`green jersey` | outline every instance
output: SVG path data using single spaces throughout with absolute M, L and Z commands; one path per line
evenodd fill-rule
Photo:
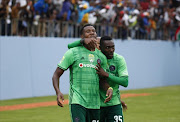
M 58 65 L 58 67 L 64 70 L 70 69 L 70 83 L 69 100 L 69 104 L 79 104 L 86 108 L 93 109 L 100 109 L 100 103 L 99 84 L 99 77 L 97 73 L 96 75 L 96 66 L 98 63 L 96 62 L 101 62 L 101 66 L 105 69 L 107 68 L 107 60 L 105 56 L 100 51 L 96 49 L 95 51 L 90 51 L 83 46 L 79 46 L 79 47 L 72 48 L 67 51 Z
M 128 83 L 128 80 L 127 79 L 123 80 L 121 79 L 125 79 L 122 77 L 128 77 L 128 73 L 126 63 L 124 58 L 116 53 L 114 53 L 114 55 L 112 59 L 108 59 L 108 69 L 105 70 L 109 72 L 109 78 L 107 79 L 109 84 L 113 89 L 113 94 L 112 98 L 109 102 L 105 103 L 104 104 L 104 100 L 108 97 L 106 95 L 106 91 L 102 90 L 100 90 L 101 103 L 101 107 L 111 106 L 116 105 L 121 103 L 120 99 L 120 95 L 119 86 L 120 85 L 127 87 Z

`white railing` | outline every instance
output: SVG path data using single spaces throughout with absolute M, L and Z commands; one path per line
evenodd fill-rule
M 13 20 L 12 19 L 10 24 L 7 24 L 6 20 L 2 19 L 0 21 L 0 35 L 5 36 L 31 36 L 50 37 L 67 37 L 72 38 L 79 37 L 79 33 L 81 25 L 80 25 L 76 23 L 61 21 L 46 20 L 35 22 L 30 21 L 26 21 L 22 19 L 16 20 L 18 19 Z M 140 29 L 137 25 L 136 29 L 114 25 L 110 24 L 95 24 L 96 29 L 98 36 L 108 35 L 111 36 L 116 39 L 137 39 L 156 40 L 173 40 L 173 35 L 174 37 L 176 28 L 163 29 L 163 27 L 159 28 L 155 30 L 151 29 L 145 30 Z

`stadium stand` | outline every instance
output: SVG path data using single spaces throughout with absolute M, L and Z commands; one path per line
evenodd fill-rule
M 97 30 L 98 36 L 104 35 L 108 35 L 114 38 L 125 40 L 134 39 L 159 40 L 165 40 L 172 41 L 179 40 L 178 36 L 177 36 L 180 24 L 180 4 L 179 0 L 86 0 L 88 1 L 82 0 L 0 0 L 0 35 L 5 36 L 29 36 L 52 37 L 71 37 L 69 38 L 79 37 L 79 29 L 82 24 L 89 23 L 94 24 Z

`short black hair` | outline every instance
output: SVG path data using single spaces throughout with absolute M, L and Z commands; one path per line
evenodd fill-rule
M 88 26 L 93 26 L 95 28 L 92 24 L 85 24 L 80 30 L 80 35 L 84 34 L 83 33 L 84 28 Z
M 103 45 L 103 42 L 109 40 L 107 41 L 111 41 L 113 39 L 109 36 L 103 36 L 102 38 L 101 36 L 100 42 L 100 46 Z

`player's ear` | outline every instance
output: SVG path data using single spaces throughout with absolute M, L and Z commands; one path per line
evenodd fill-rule
M 99 45 L 99 49 L 102 50 L 101 47 L 103 47 Z
M 82 38 L 83 39 L 84 38 L 83 34 L 79 36 Z
M 97 49 L 101 50 L 100 47 L 100 45 L 97 45 Z

